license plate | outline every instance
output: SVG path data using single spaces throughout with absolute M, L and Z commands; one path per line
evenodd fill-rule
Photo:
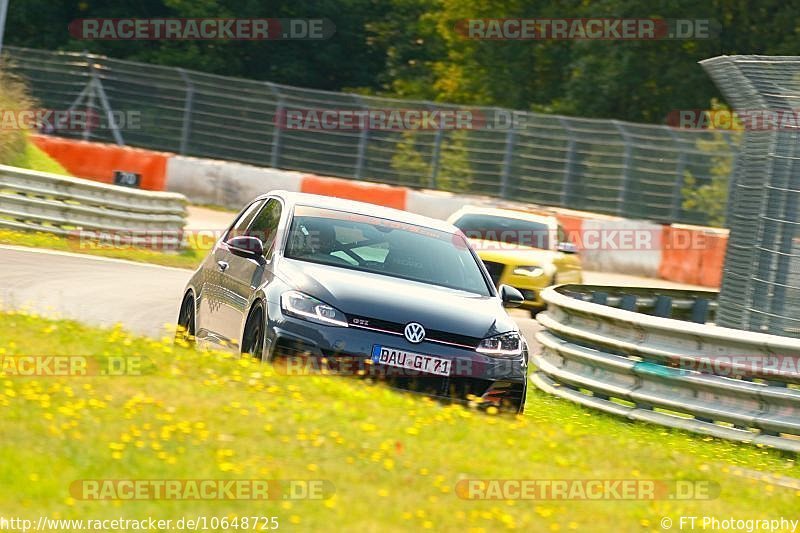
M 422 354 L 415 353 L 379 345 L 374 345 L 372 352 L 372 361 L 377 364 L 381 364 L 421 372 L 444 376 L 449 376 L 451 372 L 451 360 Z

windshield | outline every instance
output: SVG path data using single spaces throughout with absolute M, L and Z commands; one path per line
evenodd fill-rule
M 473 213 L 461 216 L 454 224 L 469 238 L 531 247 L 543 249 L 550 249 L 551 240 L 550 229 L 547 224 L 532 221 L 486 214 Z
M 395 221 L 328 209 L 304 206 L 296 206 L 285 253 L 285 257 L 421 282 L 487 296 L 491 294 L 477 262 L 463 237 L 459 235 Z

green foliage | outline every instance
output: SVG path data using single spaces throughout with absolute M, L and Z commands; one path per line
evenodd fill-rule
M 555 2 L 538 0 L 278 0 L 266 4 L 261 0 L 148 0 L 108 2 L 49 2 L 45 0 L 18 0 L 10 3 L 6 36 L 7 44 L 48 49 L 86 50 L 118 57 L 301 86 L 469 104 L 659 123 L 673 110 L 701 108 L 718 92 L 697 61 L 721 54 L 793 54 L 800 46 L 800 32 L 796 31 L 798 4 L 776 0 L 745 0 L 740 2 L 679 0 L 612 0 Z M 329 18 L 336 26 L 336 34 L 327 41 L 95 41 L 74 39 L 67 30 L 70 21 L 83 17 L 296 17 Z M 655 17 L 666 19 L 711 19 L 720 27 L 718 35 L 699 39 L 643 41 L 554 40 L 512 41 L 467 39 L 455 29 L 457 22 L 470 18 L 532 18 Z
M 473 173 L 468 159 L 469 153 L 467 144 L 468 138 L 468 130 L 458 130 L 444 133 L 441 143 L 438 167 L 436 174 L 436 188 L 441 190 L 454 191 L 463 191 L 468 189 L 473 179 Z M 428 153 L 432 148 L 428 145 L 417 147 L 417 139 L 418 133 L 414 131 L 407 131 L 402 133 L 402 140 L 396 144 L 391 164 L 393 168 L 404 175 L 403 184 L 422 186 L 428 186 L 430 182 L 430 176 L 433 171 Z
M 467 144 L 469 130 L 455 130 L 443 139 L 440 157 L 440 169 L 437 178 L 437 189 L 457 192 L 468 190 L 473 180 L 473 174 L 469 160 L 469 152 Z
M 402 175 L 401 182 L 406 185 L 417 186 L 428 186 L 431 170 L 430 166 L 416 145 L 417 131 L 408 130 L 401 133 L 401 139 L 395 146 L 391 161 L 391 167 Z
M 29 96 L 25 84 L 18 78 L 4 70 L 0 68 L 0 108 L 0 150 L 0 164 L 10 164 L 25 151 L 27 143 L 26 132 L 18 127 L 17 112 L 24 110 L 31 109 L 33 105 L 33 99 Z M 2 116 L 8 116 L 8 123 Z
M 727 143 L 715 126 L 715 121 L 711 119 L 713 112 L 729 112 L 729 108 L 715 99 L 711 103 L 711 113 L 706 113 L 710 129 L 717 130 L 711 140 L 703 139 L 697 141 L 696 145 L 699 150 L 711 154 L 710 179 L 709 183 L 699 184 L 697 178 L 689 171 L 684 172 L 684 184 L 682 192 L 684 198 L 683 208 L 687 210 L 705 214 L 711 226 L 724 227 L 730 180 L 735 160 L 735 153 L 727 149 Z M 742 125 L 735 120 L 732 125 L 734 133 L 731 143 L 740 143 Z
M 770 450 L 626 421 L 530 389 L 525 415 L 509 416 L 459 405 L 443 405 L 424 397 L 401 393 L 365 380 L 291 372 L 246 358 L 215 352 L 190 350 L 182 340 L 173 345 L 171 333 L 160 340 L 136 337 L 120 328 L 100 329 L 20 312 L 0 312 L 0 351 L 5 369 L 13 368 L 14 356 L 37 355 L 97 358 L 98 364 L 85 367 L 104 370 L 103 358 L 114 358 L 126 373 L 19 377 L 9 371 L 0 385 L 0 439 L 0 515 L 36 520 L 38 516 L 71 519 L 177 519 L 183 516 L 229 517 L 279 516 L 280 530 L 305 531 L 561 531 L 647 531 L 657 529 L 660 517 L 712 516 L 754 520 L 797 515 L 797 490 L 774 480 L 798 478 L 800 469 L 795 460 Z M 150 498 L 104 501 L 82 500 L 69 490 L 79 480 L 229 480 L 234 479 L 327 480 L 336 490 L 330 499 L 272 499 L 169 500 Z M 665 494 L 621 501 L 622 488 L 612 488 L 617 498 L 588 501 L 549 500 L 537 489 L 538 500 L 468 500 L 462 484 L 469 479 L 696 481 L 713 488 L 688 497 L 685 491 L 674 501 Z

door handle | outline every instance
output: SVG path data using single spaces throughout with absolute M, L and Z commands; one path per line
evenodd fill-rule
M 221 261 L 217 261 L 217 263 L 218 267 L 221 272 L 225 272 L 228 268 L 229 267 L 229 263 L 219 260 Z

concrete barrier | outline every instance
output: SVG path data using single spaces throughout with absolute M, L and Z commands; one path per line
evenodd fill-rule
M 238 163 L 180 156 L 174 156 L 168 161 L 166 186 L 167 190 L 184 194 L 192 203 L 217 205 L 233 209 L 238 209 L 257 196 L 274 189 L 281 189 L 289 191 L 299 191 L 302 185 L 304 173 L 259 167 Z
M 317 194 L 352 200 L 367 202 L 397 209 L 406 210 L 407 188 L 397 187 L 377 183 L 365 182 L 339 178 L 323 177 L 312 175 L 305 175 L 300 190 L 305 193 Z
M 583 242 L 578 244 L 583 266 L 587 269 L 608 272 L 613 272 L 650 277 L 658 277 L 662 256 L 662 225 L 646 221 L 624 219 L 604 220 L 585 218 L 579 232 Z
M 719 287 L 727 242 L 727 232 L 710 228 L 662 225 L 651 222 L 523 203 L 483 196 L 472 196 L 432 190 L 418 190 L 375 183 L 328 177 L 230 162 L 180 156 L 123 147 L 39 135 L 34 137 L 35 142 L 73 174 L 108 183 L 112 182 L 114 169 L 142 173 L 142 189 L 177 191 L 194 203 L 216 205 L 237 209 L 259 195 L 274 189 L 306 192 L 368 202 L 404 210 L 443 220 L 465 205 L 474 205 L 538 211 L 554 215 L 581 252 L 584 269 L 661 278 L 672 281 L 715 287 Z M 624 246 L 625 235 L 637 234 L 648 242 L 641 241 L 633 248 Z
M 141 175 L 140 188 L 151 191 L 165 191 L 167 162 L 173 154 L 109 144 L 75 140 L 45 135 L 34 134 L 30 137 L 36 145 L 59 163 L 74 176 L 99 182 L 112 184 L 114 180 L 114 171 L 123 171 Z
M 685 283 L 716 287 L 720 287 L 728 236 L 727 230 L 683 225 L 673 225 L 665 228 L 665 232 L 663 248 L 663 258 L 659 267 L 658 276 L 664 279 Z

